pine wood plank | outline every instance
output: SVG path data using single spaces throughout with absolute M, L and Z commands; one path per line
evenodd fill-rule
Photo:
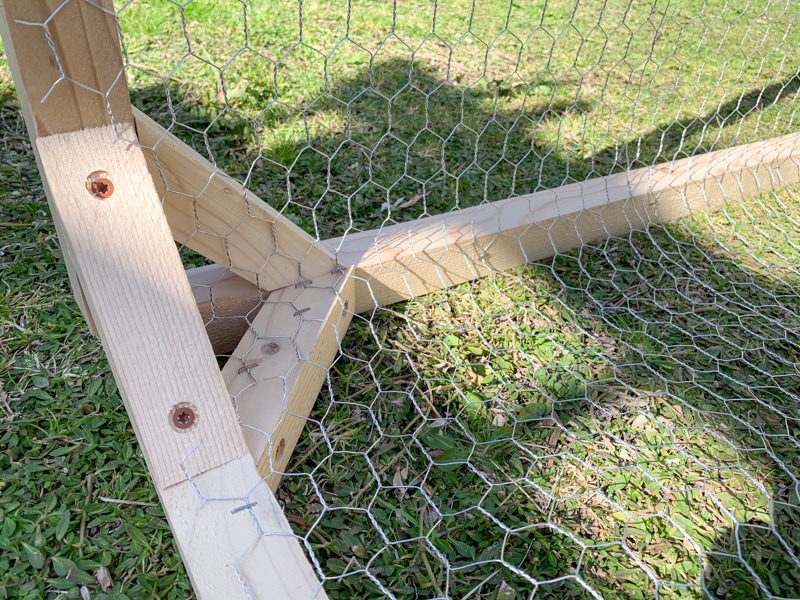
M 59 238 L 69 244 L 85 294 L 141 444 L 157 486 L 163 488 L 186 479 L 178 463 L 187 450 L 205 439 L 204 447 L 195 458 L 198 474 L 241 456 L 237 425 L 228 402 L 220 400 L 224 388 L 216 373 L 218 369 L 189 288 L 181 283 L 186 278 L 140 150 L 133 144 L 118 140 L 112 127 L 105 127 L 37 138 L 42 173 L 47 183 L 52 210 L 62 224 Z M 183 435 L 166 434 L 171 406 L 182 401 L 202 408 L 200 421 Z M 108 171 L 117 191 L 106 201 L 94 198 L 86 189 L 86 176 L 93 171 Z
M 553 255 L 592 241 L 679 219 L 693 211 L 715 210 L 727 202 L 736 202 L 751 195 L 768 192 L 800 181 L 800 134 L 789 135 L 565 186 L 446 214 L 327 240 L 322 243 L 335 252 L 341 265 L 355 268 L 356 299 L 354 312 L 359 313 L 404 300 Z M 240 289 L 244 297 L 253 297 L 257 290 L 252 287 Z M 190 282 L 196 277 L 189 271 Z
M 226 175 L 187 145 L 142 113 L 134 109 L 139 140 L 146 149 L 145 154 L 175 240 L 241 276 L 267 291 L 284 287 L 330 271 L 335 265 L 335 257 L 305 232 L 255 195 L 244 189 L 240 183 Z
M 6 51 L 14 54 L 11 64 L 15 74 L 20 102 L 27 114 L 29 130 L 40 136 L 67 132 L 114 123 L 124 124 L 133 122 L 119 46 L 118 30 L 112 0 L 93 0 L 93 4 L 84 1 L 68 2 L 61 0 L 4 0 L 0 3 L 5 21 L 4 39 L 13 41 L 5 44 Z
M 162 503 L 169 508 L 171 525 L 176 539 L 181 540 L 181 553 L 186 561 L 185 545 L 191 548 L 190 578 L 199 598 L 215 600 L 235 598 L 261 600 L 325 600 L 326 596 L 306 558 L 301 541 L 293 537 L 280 505 L 257 472 L 250 454 L 162 491 Z
M 37 140 L 42 171 L 47 181 L 52 206 L 64 227 L 60 237 L 69 241 L 81 281 L 115 377 L 197 594 L 200 598 L 245 597 L 238 577 L 224 565 L 236 563 L 243 549 L 255 540 L 257 530 L 253 524 L 241 525 L 241 515 L 231 514 L 229 504 L 201 503 L 196 493 L 201 482 L 208 486 L 205 498 L 243 497 L 242 487 L 259 481 L 205 331 L 141 150 L 136 145 L 118 141 L 111 126 L 43 137 Z M 262 590 L 263 598 L 308 598 L 319 592 L 319 584 L 271 493 L 259 493 L 258 505 L 252 509 L 264 531 L 274 533 L 253 552 L 262 559 L 274 556 L 268 566 L 248 558 L 238 573 L 250 588 Z M 85 185 L 86 172 L 104 170 L 112 175 L 116 192 L 104 201 L 90 196 Z M 174 426 L 171 415 L 175 406 L 189 406 L 197 417 L 193 426 L 181 431 Z
M 208 265 L 191 270 L 193 274 L 192 290 L 213 349 L 216 355 L 228 354 L 234 350 L 248 329 L 248 319 L 254 318 L 260 305 L 270 295 L 241 277 L 216 265 Z
M 355 312 L 362 312 L 455 285 L 553 255 L 587 243 L 681 218 L 691 212 L 715 210 L 725 203 L 800 181 L 800 134 L 790 134 L 778 138 L 604 177 L 415 221 L 326 241 L 330 248 L 339 248 L 338 259 L 343 266 L 355 266 L 356 296 Z
M 0 0 L 0 35 L 6 42 L 4 47 L 14 79 L 17 83 L 17 95 L 31 140 L 41 135 L 71 131 L 89 126 L 100 126 L 112 123 L 108 106 L 119 107 L 114 117 L 121 124 L 132 122 L 133 116 L 129 108 L 127 82 L 121 77 L 122 63 L 116 39 L 116 21 L 113 17 L 113 3 L 109 0 L 100 0 L 96 3 L 107 12 L 76 2 L 62 8 L 60 0 Z M 75 299 L 92 333 L 96 335 L 97 331 L 83 293 L 69 249 L 63 246 L 64 260 Z M 67 22 L 71 28 L 69 35 L 63 36 L 61 22 Z M 76 57 L 87 53 L 93 60 L 81 60 Z M 56 51 L 48 45 L 48 34 Z M 33 143 L 34 153 L 39 152 Z
M 339 271 L 316 277 L 309 285 L 288 287 L 273 292 L 254 318 L 250 327 L 222 371 L 229 392 L 235 400 L 240 419 L 245 426 L 244 437 L 257 464 L 258 470 L 273 490 L 277 488 L 323 383 L 352 317 L 351 309 L 354 303 L 353 282 L 349 273 Z
M 29 130 L 64 253 L 73 266 L 77 292 L 82 294 L 93 318 L 195 590 L 199 598 L 259 597 L 264 598 L 325 598 L 314 573 L 271 492 L 257 474 L 214 357 L 134 129 L 127 93 L 103 93 L 101 111 L 79 84 L 100 89 L 120 62 L 116 22 L 110 3 L 8 0 L 0 5 L 0 30 L 28 121 Z M 95 198 L 87 188 L 87 175 L 97 171 L 107 172 L 116 190 L 106 199 Z M 61 80 L 44 103 L 36 102 L 43 85 L 56 82 L 47 61 L 58 55 L 62 70 L 79 83 Z M 197 419 L 187 430 L 175 427 L 172 416 L 175 406 L 191 407 Z M 19 19 L 47 21 L 53 52 L 43 40 L 43 27 L 21 23 Z M 214 498 L 238 498 L 251 506 L 240 512 L 228 501 Z M 50 8 L 56 16 L 47 20 Z

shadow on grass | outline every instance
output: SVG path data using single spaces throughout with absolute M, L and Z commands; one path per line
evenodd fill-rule
M 759 264 L 747 255 L 763 243 L 760 234 L 752 238 L 755 248 L 735 239 L 738 252 L 719 246 L 695 220 L 696 235 L 682 226 L 672 225 L 583 249 L 580 258 L 565 254 L 554 259 L 550 272 L 565 291 L 565 300 L 585 329 L 618 339 L 626 351 L 617 364 L 617 379 L 641 394 L 657 394 L 668 411 L 652 410 L 644 423 L 633 408 L 631 426 L 653 430 L 654 439 L 673 445 L 659 460 L 655 472 L 648 466 L 643 471 L 657 477 L 664 493 L 672 496 L 663 509 L 686 534 L 695 537 L 704 552 L 705 586 L 714 598 L 747 598 L 800 595 L 798 570 L 800 508 L 797 477 L 800 374 L 800 344 L 794 335 L 800 326 L 797 269 L 783 264 L 772 274 L 762 266 L 756 271 L 745 267 Z M 734 215 L 747 220 L 747 212 L 734 210 Z M 700 516 L 717 513 L 717 520 Z
M 800 71 L 785 81 L 776 81 L 764 87 L 745 91 L 722 103 L 704 115 L 692 115 L 656 127 L 645 135 L 595 153 L 593 158 L 598 172 L 602 174 L 648 166 L 661 162 L 680 159 L 726 147 L 721 141 L 721 133 L 726 128 L 734 128 L 748 116 L 776 105 L 781 102 L 790 102 L 796 99 L 800 88 Z M 738 144 L 760 141 L 765 136 L 755 137 L 744 135 Z M 771 135 L 779 135 L 783 132 L 772 132 Z
M 379 312 L 372 322 L 357 321 L 344 343 L 344 354 L 311 424 L 280 495 L 295 522 L 304 522 L 326 574 L 343 578 L 327 582 L 330 597 L 379 597 L 383 588 L 400 597 L 496 598 L 503 589 L 543 598 L 592 597 L 589 588 L 607 598 L 700 597 L 737 599 L 798 596 L 800 506 L 797 483 L 800 343 L 793 337 L 800 324 L 797 282 L 753 273 L 708 239 L 675 224 L 607 242 L 544 262 Z
M 331 89 L 299 111 L 278 103 L 248 117 L 218 106 L 206 114 L 179 101 L 180 89 L 148 88 L 133 92 L 133 102 L 168 128 L 172 123 L 172 112 L 165 110 L 167 96 L 179 121 L 172 130 L 207 156 L 207 140 L 221 169 L 244 180 L 250 189 L 321 239 L 342 235 L 349 229 L 371 229 L 385 222 L 403 221 L 477 204 L 486 198 L 499 199 L 563 183 L 569 168 L 552 150 L 533 139 L 536 126 L 568 111 L 587 110 L 582 101 L 574 104 L 551 102 L 550 97 L 524 98 L 516 111 L 498 110 L 496 92 L 481 87 L 461 88 L 412 63 L 394 58 Z
M 357 319 L 331 380 L 332 394 L 322 400 L 311 424 L 281 495 L 295 524 L 303 523 L 327 577 L 330 597 L 379 597 L 381 586 L 401 598 L 433 596 L 496 598 L 505 586 L 526 595 L 540 581 L 538 598 L 589 597 L 579 580 L 608 597 L 654 597 L 655 581 L 677 583 L 658 592 L 679 595 L 681 582 L 702 582 L 712 597 L 747 599 L 771 594 L 798 595 L 797 389 L 798 288 L 737 266 L 724 251 L 672 226 L 599 245 L 378 313 L 371 322 Z M 282 112 L 291 125 L 330 118 L 329 133 L 258 142 L 266 126 L 232 114 L 221 117 L 175 100 L 176 132 L 205 154 L 207 141 L 220 167 L 240 177 L 267 200 L 320 237 L 524 193 L 609 170 L 625 168 L 614 148 L 574 162 L 536 138 L 537 126 L 568 111 L 587 111 L 590 107 L 525 97 L 517 110 L 500 111 L 493 89 L 460 89 L 401 61 L 381 65 L 385 84 L 360 76 L 330 94 L 349 98 L 348 104 L 322 97 L 304 114 Z M 707 117 L 672 123 L 630 143 L 642 165 L 692 152 L 681 141 L 797 92 L 798 80 L 738 96 Z M 137 105 L 169 127 L 173 113 L 163 111 L 164 88 L 133 91 Z M 24 183 L 16 160 L 3 169 Z M 97 502 L 90 510 L 108 516 Z M 85 439 L 103 441 L 87 429 Z
M 222 99 L 201 105 L 189 90 L 173 84 L 133 90 L 134 103 L 212 160 L 298 224 L 323 239 L 347 233 L 493 201 L 716 149 L 730 140 L 754 141 L 739 122 L 753 113 L 793 98 L 800 88 L 800 75 L 737 95 L 703 115 L 692 115 L 660 126 L 641 137 L 578 153 L 574 134 L 560 131 L 567 119 L 578 115 L 590 120 L 601 99 L 582 92 L 579 83 L 560 93 L 536 93 L 542 86 L 497 87 L 482 80 L 467 88 L 457 86 L 433 69 L 399 58 L 373 64 L 370 70 L 316 91 L 316 97 L 301 108 L 264 100 L 257 89 L 251 93 L 262 102 L 248 105 L 250 110 L 234 110 Z M 590 124 L 578 137 L 598 136 Z M 552 142 L 554 134 L 567 141 Z
M 495 598 L 505 589 L 544 598 L 591 597 L 590 588 L 609 598 L 690 597 L 748 598 L 800 594 L 796 426 L 799 347 L 792 337 L 800 325 L 796 289 L 786 282 L 743 269 L 719 246 L 676 225 L 605 241 L 526 268 L 378 312 L 370 322 L 357 318 L 314 418 L 280 494 L 294 523 L 309 533 L 332 597 L 378 597 L 387 590 L 401 598 L 427 596 Z M 207 110 L 182 100 L 179 87 L 134 90 L 134 102 L 310 232 L 323 238 L 464 207 L 714 149 L 722 130 L 754 112 L 797 94 L 800 77 L 744 93 L 703 114 L 665 124 L 642 137 L 579 157 L 539 140 L 538 129 L 569 112 L 590 112 L 591 101 L 563 102 L 490 87 L 459 88 L 429 70 L 394 59 L 326 91 L 300 111 L 278 104 L 248 117 L 231 110 Z

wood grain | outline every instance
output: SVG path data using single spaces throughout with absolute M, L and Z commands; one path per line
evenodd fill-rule
M 257 474 L 220 373 L 136 134 L 124 81 L 114 79 L 122 74 L 116 23 L 109 3 L 7 0 L 0 4 L 0 27 L 64 255 L 71 268 L 74 290 L 96 326 L 172 530 L 199 599 L 246 597 L 303 599 L 326 596 L 273 495 Z M 89 175 L 102 170 L 114 183 L 114 193 L 104 200 L 93 196 L 86 185 Z M 197 419 L 187 430 L 175 427 L 171 414 L 176 407 L 190 407 Z M 245 501 L 251 506 L 246 511 L 234 511 Z
M 220 170 L 184 143 L 139 111 L 134 110 L 139 140 L 145 149 L 145 154 L 175 240 L 267 291 L 292 285 L 330 271 L 335 265 L 334 255 L 288 219 Z
M 125 78 L 121 77 L 122 63 L 117 40 L 117 25 L 111 0 L 99 0 L 96 8 L 76 1 L 64 7 L 59 0 L 0 0 L 0 35 L 5 41 L 4 48 L 15 82 L 20 105 L 31 140 L 53 133 L 60 133 L 112 124 L 111 114 L 120 125 L 133 122 Z M 98 334 L 93 318 L 88 308 L 69 248 L 64 247 L 63 255 L 75 299 L 92 333 Z M 34 153 L 39 152 L 33 142 Z
M 4 46 L 13 48 L 14 58 L 23 85 L 17 85 L 20 102 L 31 117 L 28 126 L 38 137 L 111 124 L 131 124 L 133 119 L 120 51 L 117 24 L 112 0 L 94 0 L 93 4 L 81 1 L 65 3 L 61 0 L 3 0 L 1 4 L 8 30 L 4 37 L 12 41 Z
M 354 301 L 352 279 L 348 272 L 336 272 L 317 277 L 308 285 L 287 287 L 273 292 L 261 308 L 222 372 L 229 392 L 235 400 L 240 419 L 244 425 L 244 437 L 262 475 L 272 489 L 276 489 L 322 386 L 352 317 L 351 307 Z
M 342 266 L 356 266 L 356 312 L 366 311 L 548 257 L 593 241 L 676 220 L 692 212 L 715 210 L 724 204 L 800 181 L 800 133 L 786 136 L 574 184 L 372 231 L 357 233 L 325 242 L 331 249 L 338 248 L 337 258 Z
M 60 238 L 68 242 L 106 353 L 144 455 L 197 594 L 200 598 L 244 597 L 240 577 L 265 598 L 310 598 L 320 586 L 269 489 L 259 495 L 258 505 L 252 509 L 264 531 L 274 533 L 252 552 L 263 559 L 271 557 L 267 567 L 261 560 L 239 564 L 239 578 L 228 570 L 257 538 L 257 527 L 218 503 L 202 503 L 196 494 L 200 482 L 208 486 L 207 498 L 239 497 L 260 481 L 236 417 L 140 148 L 118 140 L 115 131 L 109 126 L 38 138 L 37 145 L 51 204 L 63 226 Z M 86 189 L 86 174 L 98 170 L 108 172 L 116 189 L 105 201 L 94 197 Z M 189 429 L 177 429 L 171 417 L 175 407 L 190 407 L 197 418 Z
M 134 145 L 119 141 L 110 126 L 39 138 L 37 144 L 53 207 L 64 227 L 60 238 L 68 240 L 89 305 L 157 487 L 164 488 L 186 479 L 179 465 L 184 455 L 197 444 L 204 443 L 193 460 L 198 474 L 241 456 L 238 427 L 218 369 L 141 151 Z M 95 199 L 86 189 L 86 176 L 93 171 L 108 171 L 116 188 L 112 197 L 106 200 Z M 199 418 L 196 425 L 182 434 L 173 430 L 169 418 L 172 407 L 180 402 L 194 405 Z
M 304 553 L 301 541 L 294 536 L 280 506 L 270 490 L 257 473 L 252 459 L 249 455 L 162 491 L 162 503 L 169 508 L 170 525 L 181 546 L 181 553 L 187 565 L 194 589 L 201 598 L 213 600 L 236 598 L 262 600 L 323 600 L 327 597 Z
M 261 303 L 269 297 L 269 293 L 261 290 L 243 278 L 225 269 L 221 269 L 216 265 L 207 265 L 193 270 L 192 290 L 213 349 L 216 355 L 228 354 L 235 349 L 248 329 L 249 319 L 254 318 Z
M 735 202 L 754 194 L 765 193 L 800 181 L 800 134 L 789 134 L 781 137 L 718 151 L 664 164 L 586 181 L 415 221 L 357 233 L 321 242 L 335 253 L 341 266 L 354 268 L 356 301 L 354 311 L 358 313 L 405 300 L 554 255 L 593 241 L 676 220 L 693 212 L 715 210 L 727 202 Z M 239 289 L 244 297 L 253 297 L 257 291 L 252 287 Z M 190 282 L 197 275 L 189 271 Z

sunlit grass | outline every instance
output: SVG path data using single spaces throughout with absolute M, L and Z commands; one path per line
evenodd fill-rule
M 382 585 L 397 597 L 522 598 L 591 597 L 589 589 L 608 598 L 750 598 L 799 595 L 797 461 L 800 220 L 797 188 L 789 188 L 672 225 L 598 242 L 548 260 L 356 317 L 295 456 L 279 495 L 291 522 L 310 539 L 331 598 L 376 598 Z M 175 2 L 136 0 L 121 11 L 132 101 L 319 238 L 494 200 L 785 133 L 795 122 L 797 79 L 791 60 L 800 41 L 796 10 L 788 3 L 742 9 L 729 2 L 610 4 L 525 3 L 448 1 L 381 2 L 303 2 L 302 42 L 296 2 Z M 0 598 L 80 597 L 82 585 L 95 598 L 185 598 L 192 593 L 108 368 L 73 299 L 5 61 L 0 64 L 0 230 L 0 575 Z M 106 567 L 113 583 L 105 590 L 95 575 Z

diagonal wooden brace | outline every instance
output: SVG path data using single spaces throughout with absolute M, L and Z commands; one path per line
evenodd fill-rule
M 280 213 L 216 167 L 187 145 L 134 108 L 138 135 L 164 207 L 175 240 L 220 265 L 232 271 L 264 290 L 269 291 L 312 279 L 331 270 L 336 264 L 333 253 Z

